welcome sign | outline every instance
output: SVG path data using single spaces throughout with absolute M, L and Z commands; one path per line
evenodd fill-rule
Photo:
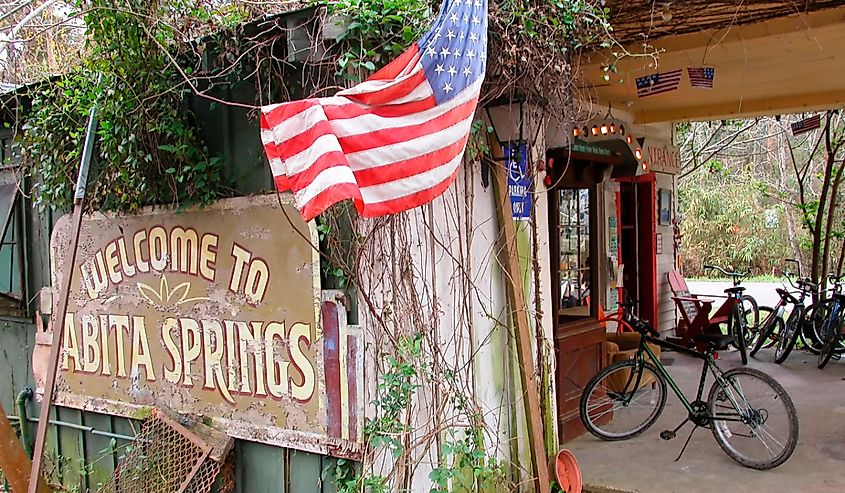
M 179 211 L 158 208 L 127 216 L 93 214 L 83 221 L 68 308 L 64 323 L 56 402 L 70 407 L 140 418 L 151 405 L 195 415 L 219 425 L 232 436 L 321 453 L 353 457 L 360 451 L 359 398 L 362 343 L 346 326 L 343 311 L 331 300 L 323 303 L 319 286 L 319 259 L 314 232 L 291 205 L 280 206 L 274 195 L 222 201 L 208 208 Z M 70 232 L 69 216 L 62 217 L 52 237 L 53 286 L 59 286 Z

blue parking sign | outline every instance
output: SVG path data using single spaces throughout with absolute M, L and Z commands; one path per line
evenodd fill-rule
M 526 142 L 509 142 L 503 145 L 504 155 L 508 173 L 508 186 L 513 219 L 530 219 L 532 203 L 532 179 L 528 172 L 528 150 Z

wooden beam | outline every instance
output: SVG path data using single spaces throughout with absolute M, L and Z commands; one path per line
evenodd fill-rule
M 543 421 L 539 403 L 539 390 L 535 380 L 535 369 L 531 344 L 532 333 L 529 322 L 525 297 L 521 281 L 521 274 L 516 241 L 516 235 L 507 183 L 507 171 L 503 163 L 503 149 L 493 136 L 487 136 L 493 156 L 500 160 L 490 165 L 493 169 L 497 217 L 503 235 L 504 271 L 505 284 L 512 317 L 515 327 L 514 336 L 516 341 L 518 358 L 527 426 L 529 431 L 528 438 L 536 484 L 536 491 L 543 493 L 550 493 L 550 479 L 548 465 L 548 454 L 545 448 L 543 429 Z
M 653 109 L 636 113 L 634 121 L 641 124 L 665 122 L 674 122 L 696 120 L 711 120 L 804 112 L 825 110 L 845 106 L 845 90 L 802 94 L 798 94 L 753 100 L 739 100 L 731 102 L 718 104 L 660 109 Z
M 59 301 L 52 320 L 53 333 L 47 374 L 41 406 L 30 477 L 40 477 L 46 435 L 49 424 L 49 413 L 53 398 L 58 370 L 60 351 L 63 341 L 64 324 L 71 288 L 77 252 L 85 199 L 88 177 L 98 124 L 97 115 L 97 108 L 96 103 L 90 110 L 88 123 L 74 195 L 74 207 L 70 237 L 69 252 L 62 270 L 63 275 Z M 29 484 L 28 493 L 36 493 L 36 486 L 33 482 Z M 100 73 L 97 83 L 98 87 L 102 77 Z
M 801 33 L 812 39 L 815 35 L 814 30 L 845 25 L 845 8 L 839 8 L 798 15 L 794 14 L 762 22 L 737 26 L 729 26 L 723 29 L 712 31 L 704 31 L 676 36 L 667 36 L 649 41 L 657 50 L 663 50 L 664 54 L 670 54 L 675 52 L 705 49 L 712 50 L 718 46 L 734 43 L 744 45 L 762 38 Z M 600 74 L 601 64 L 606 63 L 607 53 L 599 50 L 581 66 L 582 73 Z M 623 58 L 617 66 L 620 72 L 643 69 L 651 60 L 647 59 Z M 627 47 L 633 53 L 642 52 L 642 43 L 633 43 Z M 593 81 L 598 85 L 600 79 Z
M 22 443 L 18 440 L 4 409 L 0 403 L 0 471 L 8 482 L 13 492 L 25 492 L 29 487 L 31 462 L 24 449 Z M 36 487 L 38 493 L 46 493 L 50 491 L 43 478 L 39 476 Z

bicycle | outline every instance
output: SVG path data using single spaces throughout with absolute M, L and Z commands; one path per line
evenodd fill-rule
M 822 314 L 821 319 L 822 329 L 819 334 L 820 339 L 823 344 L 819 353 L 817 365 L 819 369 L 823 369 L 835 354 L 840 354 L 845 350 L 842 346 L 843 340 L 843 317 L 845 317 L 845 295 L 841 291 L 841 285 L 839 291 L 834 289 L 830 298 L 826 300 L 820 305 Z M 841 277 L 835 278 L 837 285 L 841 284 Z
M 733 286 L 724 290 L 727 299 L 717 310 L 713 318 L 721 316 L 727 316 L 727 332 L 735 337 L 733 345 L 740 351 L 741 359 L 743 364 L 747 364 L 747 348 L 749 341 L 746 336 L 748 327 L 755 327 L 760 314 L 756 301 L 749 295 L 742 295 L 746 288 L 740 285 L 743 278 L 748 277 L 747 273 L 730 272 L 719 266 L 704 264 L 703 269 L 708 270 L 718 270 L 723 274 L 732 278 Z M 749 315 L 754 321 L 754 325 L 749 325 Z
M 780 298 L 778 303 L 767 317 L 760 330 L 760 335 L 750 353 L 753 358 L 770 340 L 776 347 L 775 362 L 779 364 L 785 361 L 793 348 L 803 328 L 806 318 L 806 308 L 804 304 L 804 300 L 807 294 L 814 292 L 818 289 L 817 285 L 808 279 L 799 278 L 796 285 L 789 276 L 785 276 L 784 288 L 775 288 Z M 795 291 L 801 295 L 797 298 L 785 288 L 787 281 Z M 793 308 L 788 318 L 784 321 L 784 314 L 786 306 L 792 304 Z
M 723 371 L 716 365 L 717 351 L 725 349 L 734 339 L 733 335 L 701 334 L 694 336 L 697 342 L 707 343 L 705 351 L 698 351 L 660 339 L 660 334 L 645 321 L 638 318 L 633 328 L 641 335 L 637 352 L 632 359 L 615 363 L 603 369 L 590 380 L 582 394 L 579 407 L 580 417 L 586 429 L 599 439 L 610 441 L 630 439 L 649 429 L 658 419 L 665 407 L 667 395 L 667 383 L 688 412 L 685 420 L 674 429 L 661 432 L 661 439 L 671 440 L 688 421 L 695 425 L 677 460 L 681 457 L 695 430 L 701 427 L 710 429 L 716 441 L 726 454 L 743 466 L 761 470 L 777 467 L 791 457 L 797 443 L 799 426 L 796 410 L 790 397 L 779 383 L 759 370 L 743 367 Z M 695 400 L 690 402 L 650 348 L 649 343 L 703 360 L 701 376 Z M 706 402 L 702 400 L 707 373 L 714 377 Z
M 622 302 L 617 310 L 603 316 L 599 320 L 599 322 L 605 324 L 608 322 L 616 323 L 617 325 L 616 331 L 620 334 L 626 332 L 634 332 L 633 325 L 634 308 L 637 302 L 633 300 L 627 297 L 626 301 Z
M 845 278 L 845 274 L 838 276 L 834 274 L 827 275 L 829 285 L 834 285 L 826 290 L 830 292 L 830 295 L 807 307 L 807 320 L 801 333 L 800 338 L 802 345 L 812 353 L 818 355 L 822 349 L 823 343 L 823 338 L 821 335 L 826 320 L 829 313 L 832 302 L 831 298 L 833 294 L 837 294 L 842 292 L 843 278 Z M 834 351 L 840 354 L 845 351 L 845 346 L 841 345 Z

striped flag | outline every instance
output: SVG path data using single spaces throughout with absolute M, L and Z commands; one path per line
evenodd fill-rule
M 291 190 L 305 220 L 310 220 L 336 202 L 351 198 L 362 217 L 372 217 L 400 212 L 429 202 L 444 192 L 454 180 L 463 156 L 485 71 L 487 38 L 487 0 L 445 0 L 432 29 L 403 54 L 365 81 L 332 97 L 309 99 L 262 107 L 261 135 L 277 189 L 283 191 Z
M 813 116 L 792 124 L 791 125 L 791 129 L 794 137 L 796 136 L 809 131 L 820 128 L 820 113 Z
M 715 68 L 711 67 L 688 67 L 687 70 L 691 86 L 699 88 L 712 88 L 715 74 Z
M 637 94 L 639 98 L 672 91 L 678 88 L 682 72 L 680 68 L 666 73 L 656 73 L 642 77 L 636 78 Z

